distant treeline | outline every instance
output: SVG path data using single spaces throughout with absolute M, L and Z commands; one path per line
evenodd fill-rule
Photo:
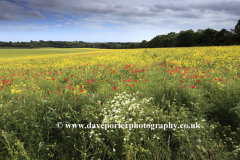
M 130 43 L 132 42 L 124 43 L 117 42 L 97 43 L 91 43 L 80 41 L 67 42 L 65 41 L 46 41 L 40 40 L 39 42 L 35 41 L 25 42 L 0 42 L 0 47 L 6 47 L 29 48 L 49 47 L 64 48 L 92 48 L 115 49 L 120 49 L 143 48 L 150 48 L 173 47 L 180 47 L 203 46 L 215 46 L 236 45 L 240 45 L 240 18 L 234 29 L 229 30 L 223 29 L 221 31 L 217 31 L 209 28 L 204 30 L 198 29 L 195 33 L 192 29 L 184 31 L 180 31 L 179 33 L 171 32 L 166 35 L 159 35 L 155 37 L 149 41 L 144 40 L 140 43 Z

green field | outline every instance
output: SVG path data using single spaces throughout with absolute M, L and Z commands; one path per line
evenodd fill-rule
M 85 48 L 51 48 L 47 48 L 29 49 L 1 49 L 0 47 L 0 59 L 18 58 L 28 57 L 32 57 L 48 55 L 65 54 L 71 53 L 86 52 L 98 51 L 101 49 Z

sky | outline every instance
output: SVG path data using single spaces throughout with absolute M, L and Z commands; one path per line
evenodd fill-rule
M 96 42 L 141 42 L 143 39 L 149 41 L 156 36 L 174 32 L 178 33 L 182 30 L 194 29 L 192 30 L 212 28 L 219 31 L 224 28 L 228 30 L 234 29 L 240 17 L 240 0 L 0 0 L 0 41 L 24 42 L 44 40 L 45 41 L 73 41 Z

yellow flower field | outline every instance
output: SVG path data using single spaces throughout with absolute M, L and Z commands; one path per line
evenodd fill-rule
M 41 49 L 32 49 L 27 55 L 17 50 L 0 50 L 0 126 L 6 135 L 13 138 L 4 141 L 1 145 L 12 151 L 12 158 L 20 157 L 34 158 L 38 155 L 37 150 L 44 155 L 40 158 L 54 157 L 58 159 L 62 152 L 68 151 L 73 155 L 79 155 L 83 160 L 91 157 L 100 158 L 109 157 L 113 159 L 117 157 L 127 158 L 132 156 L 158 159 L 160 155 L 155 154 L 155 150 L 162 153 L 177 157 L 179 149 L 186 153 L 190 150 L 194 157 L 206 158 L 213 149 L 221 158 L 232 151 L 226 149 L 228 145 L 236 146 L 240 144 L 239 137 L 240 112 L 236 109 L 240 103 L 239 99 L 240 93 L 240 46 L 232 46 L 216 47 L 169 48 L 137 49 L 84 49 L 84 51 L 80 49 L 49 49 L 49 56 L 45 48 L 41 55 Z M 57 129 L 55 125 L 57 122 L 70 123 L 80 123 L 85 124 L 90 123 L 102 124 L 118 122 L 134 124 L 133 122 L 152 124 L 161 123 L 193 123 L 198 122 L 204 127 L 198 130 L 172 130 L 168 131 L 156 130 L 151 131 L 146 129 L 139 132 L 135 130 L 115 130 L 111 132 L 99 129 L 92 130 L 82 129 Z M 220 136 L 216 137 L 214 128 L 230 126 L 231 133 L 224 130 L 225 138 Z M 10 143 L 15 144 L 20 140 L 27 144 L 15 154 L 13 152 L 17 151 Z M 128 100 L 124 98 L 127 93 L 134 98 Z M 199 139 L 207 143 L 195 143 Z M 176 149 L 168 142 L 180 147 Z M 62 139 L 70 138 L 63 144 Z M 9 51 L 10 58 L 6 58 Z M 121 146 L 115 146 L 116 142 Z M 194 133 L 199 134 L 197 138 Z M 220 153 L 223 149 L 227 151 Z M 198 146 L 195 150 L 194 145 Z

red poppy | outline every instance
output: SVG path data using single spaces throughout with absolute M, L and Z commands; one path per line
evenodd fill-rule
M 113 87 L 114 90 L 116 90 L 116 87 Z
M 74 75 L 71 75 L 72 78 Z
M 52 78 L 53 81 L 56 79 Z

